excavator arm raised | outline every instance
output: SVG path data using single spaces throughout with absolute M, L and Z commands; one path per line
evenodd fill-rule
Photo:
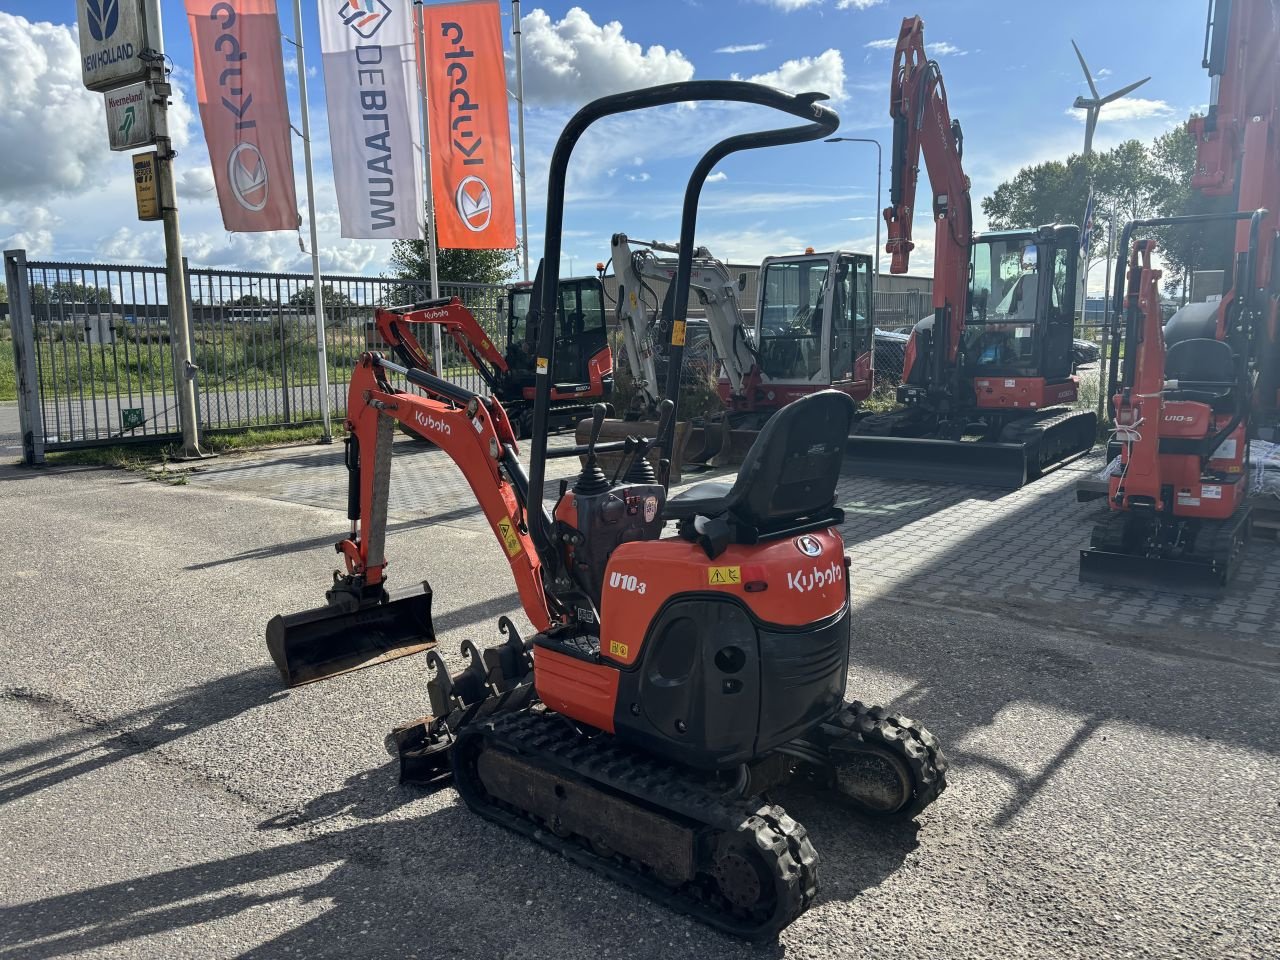
M 936 61 L 927 58 L 923 36 L 923 20 L 911 16 L 903 21 L 894 57 L 891 87 L 890 113 L 894 124 L 890 195 L 891 205 L 883 213 L 888 230 L 886 250 L 891 256 L 891 273 L 900 274 L 907 272 L 913 247 L 912 223 L 921 154 L 932 186 L 935 228 L 934 301 L 934 344 L 945 344 L 945 362 L 954 366 L 964 329 L 964 316 L 973 228 L 969 180 L 962 166 L 963 137 L 959 123 L 951 118 L 941 71 Z
M 441 326 L 450 336 L 469 363 L 475 368 L 491 391 L 496 393 L 499 376 L 508 370 L 507 360 L 469 310 L 457 297 L 419 302 L 411 305 L 375 309 L 375 325 L 379 335 L 405 366 L 430 371 L 433 366 L 411 329 L 412 324 L 433 324 Z

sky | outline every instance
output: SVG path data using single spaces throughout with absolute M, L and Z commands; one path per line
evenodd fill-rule
M 713 174 L 703 192 L 697 240 L 722 259 L 741 264 L 812 247 L 870 252 L 875 246 L 877 210 L 888 202 L 889 84 L 893 47 L 904 16 L 921 15 L 928 49 L 942 67 L 953 117 L 961 120 L 978 228 L 984 226 L 979 200 L 1024 165 L 1064 158 L 1082 148 L 1084 123 L 1070 103 L 1088 88 L 1069 40 L 1080 44 L 1102 94 L 1148 75 L 1153 79 L 1129 98 L 1105 109 L 1095 138 L 1098 151 L 1133 137 L 1147 140 L 1173 127 L 1208 102 L 1209 81 L 1201 66 L 1206 0 L 1077 0 L 1067 3 L 978 0 L 581 0 L 578 4 L 525 0 L 523 18 L 530 248 L 535 265 L 543 242 L 547 161 L 558 134 L 577 107 L 603 93 L 685 79 L 752 79 L 794 91 L 823 90 L 843 120 L 838 135 L 877 139 L 884 146 L 883 196 L 877 205 L 875 146 L 858 143 L 792 145 L 731 156 Z M 0 0 L 0 142 L 6 145 L 0 172 L 0 249 L 25 248 L 30 259 L 161 264 L 164 251 L 160 224 L 137 222 L 128 156 L 108 151 L 103 97 L 81 87 L 74 0 Z M 674 242 L 685 180 L 698 155 L 725 135 L 776 125 L 777 115 L 757 107 L 703 105 L 637 113 L 596 126 L 581 141 L 571 163 L 563 241 L 565 267 L 582 274 L 607 257 L 612 233 Z M 162 0 L 166 49 L 175 66 L 174 126 L 184 251 L 193 266 L 310 273 L 310 259 L 296 233 L 230 234 L 223 229 L 194 101 L 191 40 L 181 0 Z M 339 235 L 320 62 L 317 3 L 302 0 L 323 271 L 375 275 L 389 271 L 390 240 L 343 240 Z M 921 172 L 911 273 L 928 275 L 932 267 L 931 193 Z M 285 42 L 286 78 L 294 126 L 299 126 L 297 56 Z M 280 0 L 282 33 L 293 37 L 293 0 Z M 301 143 L 295 143 L 299 203 L 306 203 Z M 501 2 L 510 65 L 511 3 Z M 1090 282 L 1101 288 L 1101 267 Z

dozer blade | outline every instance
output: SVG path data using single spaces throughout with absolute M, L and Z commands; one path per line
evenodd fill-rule
M 276 616 L 268 623 L 266 633 L 268 650 L 288 687 L 295 687 L 417 653 L 434 647 L 436 641 L 431 616 L 431 589 L 424 583 L 421 591 L 354 610 L 334 604 L 293 614 Z
M 846 468 L 854 475 L 989 486 L 1012 490 L 1021 488 L 1028 479 L 1028 454 L 1024 444 L 853 435 L 848 438 L 846 449 Z
M 1226 588 L 1228 573 L 1213 563 L 1147 557 L 1090 548 L 1082 550 L 1080 555 L 1079 582 L 1098 585 L 1178 594 L 1211 599 L 1220 598 Z

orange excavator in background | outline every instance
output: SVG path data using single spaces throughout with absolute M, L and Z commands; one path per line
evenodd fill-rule
M 423 353 L 406 340 L 403 365 L 366 352 L 353 373 L 348 404 L 351 531 L 337 546 L 346 563 L 323 609 L 274 618 L 267 628 L 268 649 L 290 684 L 319 679 L 433 644 L 428 587 L 393 601 L 386 593 L 385 534 L 394 424 L 411 423 L 430 435 L 465 475 L 510 567 L 534 636 L 524 641 L 506 617 L 498 621 L 507 641 L 483 651 L 465 641 L 466 668 L 452 675 L 434 649 L 427 654 L 431 716 L 393 732 L 403 777 L 425 783 L 450 778 L 470 810 L 605 876 L 736 936 L 767 941 L 807 909 L 817 896 L 817 854 L 805 828 L 768 797 L 786 784 L 879 817 L 913 818 L 943 792 L 947 762 L 934 737 L 918 722 L 844 698 L 849 669 L 852 564 L 844 552 L 835 492 L 855 402 L 836 390 L 819 391 L 788 405 L 766 423 L 734 483 L 701 483 L 673 498 L 644 458 L 654 441 L 667 451 L 680 391 L 663 401 L 657 437 L 598 443 L 607 410 L 597 404 L 589 443 L 552 450 L 547 446 L 556 340 L 551 324 L 542 324 L 536 346 L 537 377 L 528 474 L 517 456 L 517 442 L 501 403 L 448 382 L 420 367 Z M 818 93 L 793 95 L 745 81 L 690 81 L 607 96 L 585 106 L 569 121 L 551 156 L 539 313 L 554 314 L 567 168 L 575 143 L 595 120 L 625 112 L 691 101 L 722 100 L 780 110 L 800 123 L 723 139 L 699 161 L 685 191 L 667 378 L 678 383 L 687 319 L 697 206 L 702 186 L 717 161 L 739 150 L 812 141 L 831 134 L 840 122 Z M 562 480 L 550 510 L 545 501 L 548 457 L 586 456 L 576 480 Z M 611 479 L 596 460 L 608 448 L 628 458 Z M 395 389 L 391 378 L 403 378 L 421 393 Z
M 457 297 L 428 300 L 408 305 L 382 308 L 375 312 L 375 324 L 385 343 L 398 353 L 405 348 L 406 325 L 437 325 L 451 338 L 467 362 L 475 369 L 488 390 L 502 402 L 517 438 L 531 435 L 535 378 L 534 353 L 539 331 L 536 308 L 540 275 L 534 281 L 511 284 L 498 304 L 499 323 L 505 326 L 506 348 L 500 350 L 472 313 Z M 557 307 L 554 325 L 558 353 L 553 385 L 551 422 L 553 429 L 573 426 L 590 414 L 593 403 L 610 400 L 613 390 L 613 357 L 608 342 L 602 282 L 598 277 L 563 278 L 558 285 Z M 388 336 L 389 324 L 401 331 Z M 416 358 L 427 362 L 426 370 L 434 366 L 422 356 Z M 421 434 L 408 425 L 409 433 Z
M 1080 393 L 1072 362 L 1079 228 L 1066 224 L 974 235 L 969 180 L 963 169 L 963 136 L 959 122 L 951 118 L 940 67 L 926 56 L 922 19 L 914 16 L 903 20 L 894 58 L 890 110 L 894 123 L 890 206 L 885 212 L 892 274 L 906 273 L 912 249 L 912 222 L 921 154 L 932 186 L 935 230 L 933 316 L 917 324 L 908 343 L 897 400 L 901 410 L 859 418 L 849 444 L 851 471 L 867 475 L 988 484 L 1016 489 L 1054 465 L 1093 447 L 1097 430 L 1096 414 L 1070 408 Z
M 1231 197 L 1236 211 L 1131 222 L 1124 232 L 1114 295 L 1115 315 L 1125 320 L 1114 329 L 1108 392 L 1115 420 L 1120 463 L 1107 482 L 1108 513 L 1093 527 L 1091 546 L 1080 554 L 1081 581 L 1211 596 L 1219 594 L 1235 571 L 1249 527 L 1250 439 L 1277 441 L 1280 427 L 1280 274 L 1276 262 L 1280 224 L 1280 116 L 1280 13 L 1274 0 L 1218 0 L 1210 3 L 1204 61 L 1213 82 L 1208 113 L 1188 123 L 1198 149 L 1192 186 L 1207 196 Z M 1159 311 L 1158 271 L 1151 263 L 1157 245 L 1148 235 L 1129 245 L 1136 231 L 1198 229 L 1235 220 L 1230 250 L 1223 250 L 1224 294 L 1219 301 L 1187 304 L 1164 324 Z

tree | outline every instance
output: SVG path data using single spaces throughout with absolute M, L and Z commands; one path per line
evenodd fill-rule
M 1150 153 L 1156 180 L 1157 204 L 1160 217 L 1230 212 L 1233 208 L 1232 197 L 1208 197 L 1190 186 L 1196 163 L 1196 144 L 1188 128 L 1183 124 L 1154 140 Z M 1193 271 L 1224 269 L 1228 267 L 1233 249 L 1232 234 L 1236 226 L 1229 221 L 1191 226 L 1168 227 L 1157 230 L 1157 240 L 1166 275 L 1166 291 L 1181 289 L 1184 299 L 1189 291 L 1190 276 Z
M 440 283 L 469 283 L 500 284 L 510 280 L 515 272 L 515 250 L 477 250 L 442 248 L 437 250 L 437 261 Z M 425 241 L 421 240 L 404 241 L 395 241 L 390 261 L 396 279 L 429 282 L 431 278 Z
M 7 291 L 7 287 L 4 283 L 0 282 L 0 303 L 8 303 Z
M 31 287 L 30 294 L 33 303 L 42 304 L 58 303 L 75 304 L 99 304 L 106 305 L 115 303 L 112 291 L 108 288 L 96 287 L 70 281 L 58 281 L 48 286 L 38 284 Z
M 226 306 L 241 307 L 262 307 L 277 306 L 276 301 L 265 298 L 255 294 L 245 294 L 226 302 Z
M 326 308 L 335 307 L 347 307 L 356 305 L 346 293 L 336 290 L 329 284 L 323 284 L 321 288 L 323 302 Z M 313 307 L 315 302 L 314 287 L 309 286 L 298 290 L 289 297 L 288 304 L 297 307 Z

